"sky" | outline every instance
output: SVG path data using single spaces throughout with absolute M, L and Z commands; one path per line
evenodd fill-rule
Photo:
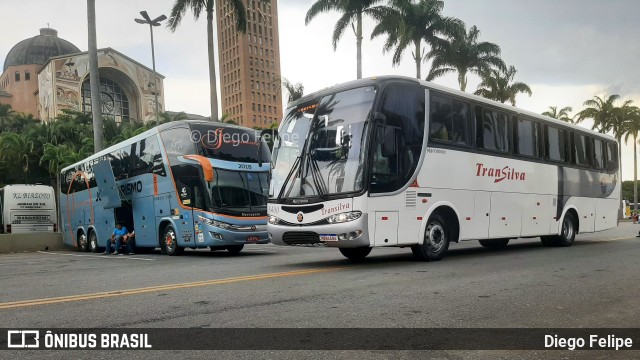
M 521 95 L 517 98 L 517 107 L 540 113 L 552 106 L 572 106 L 575 112 L 582 109 L 585 100 L 615 93 L 640 105 L 640 49 L 638 45 L 640 0 L 445 0 L 443 15 L 460 18 L 469 27 L 475 25 L 481 30 L 480 40 L 493 42 L 501 47 L 504 61 L 518 70 L 516 80 L 527 83 L 533 91 L 533 96 Z M 350 28 L 345 32 L 335 52 L 331 43 L 332 30 L 338 17 L 337 13 L 320 14 L 306 27 L 304 17 L 313 0 L 279 0 L 278 4 L 282 75 L 293 82 L 302 82 L 307 93 L 356 78 L 356 39 Z M 165 76 L 165 101 L 167 110 L 208 115 L 209 101 L 206 25 L 205 16 L 196 21 L 189 12 L 179 28 L 173 33 L 165 27 L 154 28 L 157 71 Z M 86 51 L 87 45 L 86 0 L 0 0 L 0 62 L 4 59 L 11 47 L 21 40 L 37 35 L 39 28 L 49 26 L 58 30 L 58 35 Z M 150 67 L 151 52 L 148 26 L 135 23 L 133 19 L 144 9 L 154 18 L 162 14 L 169 15 L 174 0 L 96 0 L 98 48 L 111 47 Z M 363 49 L 363 76 L 390 75 L 415 76 L 415 66 L 410 51 L 405 53 L 399 66 L 392 66 L 391 55 L 382 53 L 383 38 L 368 39 L 375 22 L 365 18 Z M 633 148 L 631 142 L 622 149 L 623 180 L 633 179 Z M 435 79 L 436 83 L 458 89 L 456 74 Z M 480 78 L 470 75 L 467 91 L 475 90 Z M 428 73 L 429 63 L 424 63 L 423 78 Z M 590 127 L 591 123 L 587 121 L 581 126 Z

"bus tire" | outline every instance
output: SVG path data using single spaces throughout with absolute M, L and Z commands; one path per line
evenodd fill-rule
M 438 261 L 442 259 L 446 253 L 449 247 L 451 230 L 444 218 L 439 214 L 435 213 L 429 219 L 425 229 L 424 240 L 422 244 L 414 245 L 411 248 L 414 255 L 418 260 L 425 261 Z
M 503 248 L 507 246 L 510 240 L 511 239 L 488 239 L 486 240 L 480 240 L 479 242 L 483 247 L 490 248 Z
M 161 242 L 163 253 L 170 256 L 180 255 L 183 251 L 185 249 L 177 244 L 177 237 L 176 233 L 174 229 L 171 225 L 167 225 L 164 229 L 163 234 L 162 242 Z
M 358 247 L 354 248 L 339 248 L 341 254 L 350 260 L 354 262 L 362 261 L 363 260 L 368 256 L 372 249 L 371 247 Z
M 227 246 L 226 249 L 231 255 L 237 255 L 241 252 L 244 247 L 244 244 L 240 245 L 235 245 Z
M 554 240 L 554 245 L 560 247 L 567 247 L 572 245 L 575 239 L 577 231 L 577 222 L 573 213 L 568 212 L 565 216 L 561 227 L 561 231 L 560 235 L 556 236 Z
M 554 240 L 555 240 L 553 236 L 541 236 L 541 241 L 543 245 L 544 246 L 549 247 L 554 245 Z
M 97 236 L 95 232 L 96 231 L 91 230 L 89 233 L 88 242 L 89 250 L 94 253 L 96 253 L 100 252 L 100 249 L 98 245 Z
M 88 240 L 86 234 L 83 232 L 79 232 L 77 236 L 78 236 L 78 249 L 83 252 L 88 252 L 89 250 Z

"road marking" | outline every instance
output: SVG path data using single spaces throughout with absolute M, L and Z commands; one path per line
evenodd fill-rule
M 122 255 L 124 256 L 116 255 L 118 256 L 110 255 L 93 255 L 77 254 L 59 253 L 43 251 L 38 251 L 38 253 L 51 255 L 70 256 L 83 257 L 87 257 L 105 259 L 120 259 L 135 260 L 150 261 L 154 261 L 157 259 L 149 258 L 145 258 L 133 257 L 129 255 Z
M 635 236 L 632 237 L 626 236 L 622 237 L 612 238 L 597 240 L 598 239 L 593 239 L 593 241 L 604 242 L 622 240 L 628 240 L 635 239 Z M 590 240 L 584 240 L 587 241 L 592 241 Z
M 261 280 L 292 276 L 297 276 L 336 271 L 346 269 L 346 267 L 333 267 L 329 268 L 300 270 L 295 271 L 244 276 L 193 282 L 187 283 L 164 285 L 140 288 L 114 291 L 86 294 L 48 298 L 19 301 L 0 303 L 0 309 L 7 309 L 70 302 L 123 296 L 181 289 L 234 283 L 246 281 Z

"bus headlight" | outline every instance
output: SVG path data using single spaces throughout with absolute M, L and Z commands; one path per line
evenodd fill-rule
M 202 216 L 198 216 L 199 219 L 206 224 L 212 226 L 217 227 L 223 229 L 230 230 L 234 227 L 231 225 L 226 223 L 211 219 L 206 218 Z
M 279 224 L 280 220 L 280 219 L 274 216 L 269 216 L 268 223 L 269 221 L 269 224 L 275 225 Z
M 360 211 L 352 211 L 354 212 L 349 212 L 337 214 L 330 216 L 325 220 L 331 224 L 342 223 L 351 221 L 356 220 L 360 218 L 362 214 Z

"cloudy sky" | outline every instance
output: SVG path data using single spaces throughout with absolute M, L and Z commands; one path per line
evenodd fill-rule
M 582 102 L 595 96 L 615 93 L 640 105 L 640 48 L 638 44 L 640 4 L 638 0 L 445 0 L 444 15 L 460 18 L 469 26 L 477 25 L 481 32 L 481 40 L 494 42 L 501 46 L 503 60 L 518 69 L 517 79 L 531 85 L 533 97 L 522 95 L 516 100 L 519 107 L 540 113 L 550 106 L 572 106 L 575 112 L 582 108 Z M 304 23 L 304 15 L 314 0 L 279 0 L 279 12 L 282 75 L 294 82 L 303 82 L 306 93 L 355 78 L 355 37 L 349 29 L 334 52 L 331 43 L 332 30 L 338 15 L 333 13 L 319 15 L 308 27 Z M 207 114 L 209 108 L 206 36 L 206 24 L 203 17 L 197 22 L 189 14 L 175 34 L 163 27 L 154 32 L 156 43 L 156 68 L 165 76 L 166 106 L 168 110 Z M 21 40 L 38 34 L 38 29 L 49 25 L 59 31 L 59 36 L 72 42 L 82 50 L 87 50 L 86 2 L 81 0 L 0 0 L 0 61 L 4 59 L 11 47 Z M 149 66 L 151 61 L 148 27 L 133 22 L 140 10 L 147 10 L 152 17 L 170 13 L 173 0 L 96 0 L 98 47 L 112 47 Z M 383 38 L 368 40 L 374 22 L 367 20 L 364 25 L 365 39 L 363 46 L 363 76 L 391 74 L 415 76 L 415 68 L 410 52 L 406 53 L 399 67 L 392 67 L 390 55 L 381 54 Z M 633 151 L 630 145 L 623 148 L 623 179 L 633 179 Z M 457 88 L 457 81 L 455 75 L 436 79 L 437 83 Z M 467 89 L 474 90 L 480 80 L 471 75 Z M 428 71 L 427 63 L 423 68 L 423 77 Z

